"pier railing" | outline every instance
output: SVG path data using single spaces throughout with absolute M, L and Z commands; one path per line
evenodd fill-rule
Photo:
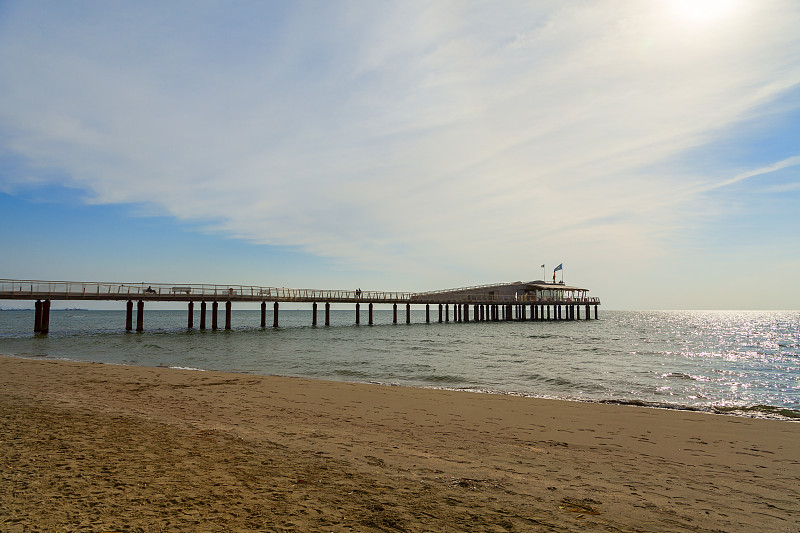
M 385 291 L 364 291 L 359 294 L 354 290 L 335 290 L 301 289 L 244 285 L 189 284 L 171 283 L 134 283 L 54 281 L 0 279 L 0 298 L 24 299 L 28 298 L 43 299 L 47 298 L 71 300 L 96 299 L 111 300 L 143 299 L 158 300 L 180 300 L 225 299 L 255 301 L 271 300 L 280 301 L 384 301 L 389 302 L 408 301 L 414 293 Z
M 577 298 L 537 298 L 533 295 L 493 294 L 476 292 L 461 294 L 452 290 L 415 293 L 396 291 L 369 291 L 304 289 L 243 285 L 192 284 L 170 283 L 132 283 L 23 280 L 0 279 L 0 299 L 110 300 L 200 301 L 205 300 L 304 302 L 345 302 L 435 304 L 441 303 L 460 304 L 568 303 L 577 304 L 600 304 L 600 299 L 595 297 Z M 483 285 L 459 290 L 474 290 L 499 285 Z

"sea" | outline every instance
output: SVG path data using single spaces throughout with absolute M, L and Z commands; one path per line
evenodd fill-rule
M 411 324 L 405 324 L 405 309 L 398 313 L 399 324 L 392 324 L 392 309 L 375 310 L 374 325 L 367 325 L 367 312 L 363 307 L 359 325 L 355 325 L 355 310 L 332 309 L 330 326 L 312 326 L 311 310 L 280 310 L 278 328 L 273 328 L 271 310 L 267 317 L 268 328 L 260 328 L 260 310 L 232 310 L 232 330 L 199 330 L 199 312 L 195 312 L 194 329 L 187 329 L 187 311 L 145 310 L 143 333 L 125 332 L 125 311 L 51 309 L 49 335 L 33 335 L 33 310 L 0 310 L 0 355 L 46 360 L 84 361 L 120 365 L 147 366 L 266 375 L 293 376 L 316 379 L 457 390 L 474 393 L 499 394 L 704 411 L 733 415 L 800 421 L 800 311 L 600 311 L 598 320 L 438 323 L 438 312 L 431 312 L 431 324 L 425 322 L 425 309 L 412 310 Z M 323 309 L 319 309 L 318 324 L 324 324 Z

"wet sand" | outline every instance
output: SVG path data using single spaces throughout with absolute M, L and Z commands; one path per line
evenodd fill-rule
M 277 377 L 0 358 L 0 531 L 500 531 L 769 531 L 797 533 L 800 529 L 800 423 L 645 408 Z

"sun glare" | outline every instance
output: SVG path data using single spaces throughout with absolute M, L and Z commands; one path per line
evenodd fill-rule
M 668 0 L 669 7 L 678 18 L 698 24 L 703 24 L 712 23 L 733 14 L 736 10 L 739 0 Z

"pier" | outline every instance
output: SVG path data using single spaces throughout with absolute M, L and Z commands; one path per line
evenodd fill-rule
M 423 292 L 396 292 L 378 291 L 298 289 L 241 285 L 82 282 L 0 279 L 0 300 L 22 300 L 35 302 L 33 330 L 38 334 L 48 334 L 51 301 L 126 301 L 126 331 L 133 331 L 133 314 L 136 307 L 136 332 L 144 332 L 144 309 L 147 302 L 184 302 L 188 309 L 187 328 L 194 329 L 194 310 L 197 303 L 200 307 L 200 330 L 206 330 L 209 310 L 212 331 L 219 328 L 218 316 L 220 304 L 224 305 L 224 329 L 231 329 L 231 311 L 234 303 L 261 303 L 260 327 L 266 328 L 267 302 L 273 303 L 273 327 L 279 327 L 279 307 L 281 303 L 311 303 L 311 325 L 317 326 L 319 304 L 324 304 L 324 325 L 330 326 L 330 304 L 352 304 L 355 308 L 355 324 L 360 324 L 361 306 L 368 305 L 368 324 L 373 325 L 373 306 L 379 304 L 392 305 L 394 325 L 398 323 L 398 306 L 405 311 L 405 324 L 411 324 L 411 308 L 424 306 L 426 323 L 431 323 L 431 307 L 439 323 L 467 323 L 472 322 L 582 320 L 597 319 L 600 298 L 588 296 L 588 289 L 544 281 L 514 282 Z

